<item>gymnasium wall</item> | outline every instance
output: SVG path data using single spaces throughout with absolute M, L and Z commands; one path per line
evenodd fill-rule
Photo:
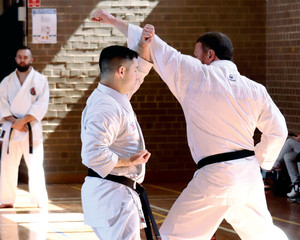
M 57 9 L 58 44 L 32 44 L 31 9 L 29 9 L 29 27 L 28 44 L 31 48 L 35 57 L 34 68 L 47 76 L 51 91 L 49 110 L 43 121 L 45 144 L 45 156 L 44 167 L 48 183 L 66 182 L 82 182 L 87 170 L 81 163 L 80 117 L 87 99 L 99 81 L 98 56 L 104 47 L 114 44 L 125 45 L 127 40 L 114 28 L 89 21 L 91 12 L 98 7 L 102 7 L 111 13 L 132 23 L 143 26 L 147 23 L 153 24 L 158 35 L 169 44 L 185 54 L 193 54 L 196 39 L 202 33 L 208 31 L 221 31 L 230 37 L 235 48 L 234 61 L 242 74 L 267 86 L 276 103 L 287 116 L 289 126 L 294 130 L 299 130 L 299 95 L 299 53 L 299 19 L 295 14 L 293 22 L 298 22 L 296 28 L 290 29 L 288 21 L 292 16 L 291 12 L 298 8 L 298 17 L 300 4 L 296 0 L 287 2 L 294 8 L 282 8 L 279 1 L 245 0 L 181 0 L 143 1 L 120 0 L 116 1 L 74 0 L 43 0 L 41 8 L 53 8 Z M 143 131 L 147 149 L 153 154 L 147 165 L 146 181 L 160 181 L 164 180 L 185 181 L 191 178 L 196 166 L 192 159 L 187 145 L 185 121 L 180 105 L 153 69 L 140 89 L 132 99 L 132 103 Z M 294 38 L 298 36 L 298 40 L 287 46 L 289 39 L 285 39 L 286 33 L 294 32 Z M 289 84 L 289 91 L 281 85 L 281 80 Z M 286 72 L 287 65 L 292 72 Z M 282 22 L 277 22 L 278 16 Z M 289 61 L 279 60 L 289 58 Z

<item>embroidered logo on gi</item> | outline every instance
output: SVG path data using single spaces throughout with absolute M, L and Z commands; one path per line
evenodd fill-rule
M 136 129 L 133 121 L 130 125 L 130 126 L 134 132 L 135 128 Z
M 235 81 L 234 75 L 233 74 L 229 74 L 229 76 L 228 76 L 230 81 Z
M 36 92 L 33 86 L 30 90 L 31 95 L 35 96 L 36 94 Z

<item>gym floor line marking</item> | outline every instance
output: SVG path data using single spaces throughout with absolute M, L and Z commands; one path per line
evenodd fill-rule
M 163 223 L 165 218 L 167 217 L 164 215 L 159 214 L 155 212 L 152 213 L 155 215 L 157 215 L 164 218 L 164 219 L 156 221 L 157 224 Z M 219 229 L 232 233 L 237 234 L 234 230 L 219 226 L 218 229 Z M 169 210 L 162 208 L 152 205 L 151 206 L 150 204 L 151 208 L 157 209 L 164 212 L 168 213 L 169 211 Z
M 167 188 L 157 186 L 152 184 L 148 184 L 148 186 L 158 189 L 163 190 L 174 193 L 178 194 L 182 193 L 181 192 Z M 300 227 L 300 223 L 295 222 L 291 221 L 276 217 L 272 216 L 273 219 L 279 221 L 292 224 L 297 225 L 299 225 Z M 161 208 L 158 207 L 153 205 L 149 205 L 152 207 L 162 211 L 169 212 L 168 210 Z M 74 186 L 71 187 L 77 190 L 81 190 L 81 188 Z
M 297 225 L 299 225 L 300 227 L 300 223 L 295 222 L 287 220 L 273 216 L 272 217 L 273 219 L 279 221 L 292 224 Z M 166 188 L 157 186 L 155 185 L 149 184 L 149 186 L 163 190 L 165 190 L 171 192 L 180 193 L 178 194 L 182 193 L 180 192 Z M 151 207 L 161 210 L 162 211 L 166 211 L 170 212 L 168 210 L 160 208 L 160 209 L 159 208 L 159 207 L 152 205 L 150 205 Z
M 151 187 L 163 190 L 174 193 L 178 194 L 182 194 L 181 193 L 180 191 L 176 191 L 168 188 L 161 187 L 151 184 L 150 184 L 146 186 L 151 186 Z
M 292 224 L 297 225 L 299 225 L 300 227 L 300 223 L 295 222 L 283 219 L 276 217 L 272 217 L 273 219 L 279 221 Z
M 81 191 L 81 188 L 76 186 L 72 186 L 72 188 L 77 190 Z

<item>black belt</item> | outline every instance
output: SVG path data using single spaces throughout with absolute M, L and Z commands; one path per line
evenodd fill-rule
M 33 152 L 33 138 L 32 129 L 30 123 L 31 122 L 27 122 L 28 129 L 29 133 L 29 153 L 32 154 Z M 9 144 L 11 136 L 11 134 L 13 130 L 13 128 L 11 128 L 9 132 L 8 141 L 7 154 L 9 154 Z
M 255 155 L 254 151 L 246 150 L 239 150 L 239 151 L 223 153 L 209 156 L 202 159 L 197 163 L 199 169 L 205 166 L 210 164 L 215 163 L 221 162 L 234 160 L 251 156 Z
M 144 230 L 147 238 L 147 240 L 151 240 L 153 239 L 151 230 L 151 225 L 152 225 L 153 230 L 156 238 L 157 240 L 161 239 L 157 226 L 152 213 L 147 195 L 146 191 L 143 186 L 132 180 L 126 177 L 122 176 L 110 175 L 110 174 L 103 178 L 97 173 L 91 169 L 89 167 L 88 169 L 88 176 L 101 178 L 104 179 L 119 183 L 127 186 L 131 188 L 138 193 L 139 196 L 142 204 L 142 208 L 147 226 Z M 152 222 L 150 226 L 150 220 Z
M 0 140 L 0 161 L 1 159 L 2 154 L 3 140 Z M 2 130 L 2 132 L 0 138 L 2 138 L 3 139 L 5 135 L 5 130 Z

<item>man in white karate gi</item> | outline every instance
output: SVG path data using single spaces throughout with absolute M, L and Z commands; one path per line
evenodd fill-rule
M 47 208 L 48 204 L 48 197 L 45 184 L 45 179 L 43 165 L 43 158 L 44 158 L 42 129 L 41 121 L 47 112 L 49 100 L 49 89 L 47 79 L 32 68 L 33 59 L 31 51 L 28 47 L 21 47 L 16 54 L 15 60 L 17 65 L 17 69 L 9 75 L 3 79 L 0 85 L 0 121 L 2 124 L 2 131 L 0 135 L 3 140 L 1 162 L 0 189 L 0 208 L 9 208 L 13 207 L 16 199 L 16 193 L 18 177 L 18 169 L 23 154 L 28 170 L 29 186 L 29 190 L 31 194 L 31 203 L 43 208 Z
M 88 174 L 82 187 L 82 202 L 85 224 L 90 225 L 99 239 L 106 240 L 140 240 L 140 229 L 145 227 L 145 219 L 138 194 L 131 188 L 121 183 L 105 179 L 109 176 L 114 178 L 119 177 L 125 177 L 133 182 L 142 183 L 145 173 L 145 165 L 151 154 L 146 150 L 142 132 L 130 102 L 131 97 L 139 88 L 152 66 L 149 62 L 139 58 L 136 52 L 122 46 L 111 46 L 102 50 L 99 62 L 101 77 L 100 83 L 87 100 L 86 106 L 82 114 L 81 129 L 82 151 L 82 163 L 89 168 Z
M 270 239 L 283 240 L 288 239 L 284 232 L 273 224 L 272 219 L 267 207 L 260 167 L 264 169 L 271 169 L 285 141 L 287 134 L 287 129 L 284 117 L 280 112 L 263 86 L 241 75 L 232 60 L 233 49 L 230 39 L 224 34 L 217 32 L 210 32 L 200 36 L 196 42 L 194 53 L 195 57 L 182 54 L 155 35 L 150 45 L 150 59 L 145 55 L 149 50 L 138 50 L 141 57 L 153 62 L 153 67 L 180 103 L 183 109 L 187 125 L 187 134 L 188 142 L 192 156 L 199 169 L 195 173 L 193 178 L 181 194 L 172 207 L 160 230 L 162 239 L 179 240 L 209 240 L 224 218 L 230 223 L 241 238 L 245 240 L 261 240 Z M 98 9 L 93 13 L 93 17 L 103 23 L 114 24 L 118 29 L 128 27 L 127 40 L 129 47 L 136 47 L 143 33 L 154 33 L 154 26 L 146 25 L 144 29 L 117 19 L 102 9 Z M 254 147 L 253 135 L 256 127 L 262 132 L 261 141 Z M 144 45 L 149 49 L 148 43 L 144 40 Z

